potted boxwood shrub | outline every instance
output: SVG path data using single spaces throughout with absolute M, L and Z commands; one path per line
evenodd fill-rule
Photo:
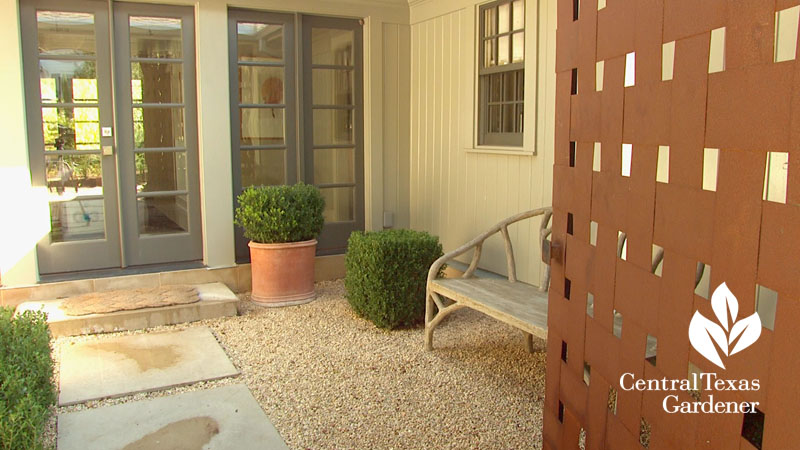
M 252 287 L 252 301 L 267 306 L 284 306 L 308 302 L 314 298 L 314 260 L 318 235 L 323 227 L 324 198 L 316 187 L 300 183 L 292 186 L 263 186 L 246 189 L 238 198 L 238 206 L 235 213 L 235 223 L 243 228 L 245 237 L 251 240 L 249 244 L 251 259 Z

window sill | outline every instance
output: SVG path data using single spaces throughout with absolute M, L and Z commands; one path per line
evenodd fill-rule
M 534 156 L 536 152 L 527 150 L 520 147 L 508 147 L 486 146 L 480 146 L 476 147 L 468 148 L 464 149 L 467 153 L 484 154 L 510 155 L 517 156 Z

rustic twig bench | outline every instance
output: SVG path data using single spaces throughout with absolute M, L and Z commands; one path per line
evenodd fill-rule
M 539 237 L 539 242 L 545 252 L 549 254 L 549 247 L 543 244 L 551 231 L 548 225 L 552 215 L 552 208 L 540 208 L 518 214 L 502 221 L 464 245 L 446 254 L 434 262 L 429 271 L 427 284 L 425 326 L 425 346 L 428 351 L 432 349 L 434 329 L 443 319 L 456 310 L 466 307 L 474 309 L 522 330 L 526 335 L 528 350 L 532 351 L 532 335 L 545 339 L 547 335 L 547 302 L 538 291 L 545 290 L 549 280 L 549 266 L 541 289 L 517 281 L 514 254 L 508 230 L 508 226 L 516 222 L 533 217 L 542 216 Z M 475 278 L 474 273 L 478 267 L 484 241 L 499 231 L 504 240 L 507 263 L 507 279 Z M 437 278 L 442 265 L 474 248 L 473 256 L 469 266 L 461 278 Z

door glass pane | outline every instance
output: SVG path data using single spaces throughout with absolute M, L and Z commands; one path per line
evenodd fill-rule
M 313 104 L 318 105 L 354 105 L 354 74 L 353 70 L 324 69 L 312 69 L 312 84 Z
M 146 107 L 133 107 L 134 137 L 136 148 L 162 148 L 185 147 L 184 111 L 182 107 L 164 108 Z
M 183 232 L 188 231 L 188 205 L 187 196 L 183 195 L 176 196 L 154 197 L 143 197 L 137 198 L 138 226 L 140 234 L 163 234 Z
M 311 34 L 312 41 L 311 45 L 312 51 L 312 64 L 329 65 L 338 65 L 353 66 L 354 53 L 354 32 L 351 30 L 347 30 L 323 28 L 313 28 Z
M 51 225 L 50 238 L 51 242 L 60 242 L 95 239 L 105 239 L 105 230 L 104 203 L 103 199 L 86 199 L 74 198 L 70 200 L 66 199 L 49 202 Z
M 284 100 L 284 67 L 248 66 L 238 66 L 240 103 L 245 104 L 283 104 Z
M 355 183 L 355 173 L 354 148 L 334 148 L 332 149 L 314 149 L 314 184 L 343 183 Z
M 280 149 L 275 150 L 247 150 L 241 151 L 241 165 L 242 185 L 243 189 L 251 186 L 268 185 L 277 185 L 286 184 L 286 150 Z
M 187 180 L 187 165 L 185 152 L 136 152 L 135 157 L 136 183 L 137 192 L 152 192 L 182 190 L 188 189 Z
M 182 28 L 181 20 L 176 18 L 150 17 L 131 16 L 129 20 L 130 30 L 131 56 L 135 58 L 182 58 Z
M 98 97 L 97 86 L 96 65 L 94 61 L 59 60 L 40 60 L 39 65 L 41 97 L 43 103 L 68 103 L 72 102 L 85 103 L 97 103 Z
M 313 144 L 317 146 L 330 145 L 349 144 L 353 144 L 353 116 L 354 111 L 349 109 L 313 109 Z
M 44 147 L 46 151 L 59 150 L 95 150 L 100 149 L 100 137 L 99 112 L 97 107 L 78 107 L 72 108 L 58 107 L 42 107 L 42 122 L 44 141 Z
M 183 103 L 183 76 L 181 63 L 148 63 L 132 62 L 131 67 L 131 79 L 132 99 L 134 103 Z
M 94 55 L 96 51 L 94 28 L 94 15 L 87 13 L 44 11 L 37 11 L 38 44 L 40 55 Z
M 46 155 L 45 159 L 48 199 L 50 203 L 51 223 L 50 237 L 52 242 L 93 239 L 101 239 L 105 237 L 104 222 L 104 214 L 101 159 L 99 155 Z
M 98 196 L 103 194 L 102 181 L 102 169 L 100 155 L 45 155 L 46 179 L 48 190 L 48 198 L 52 201 L 61 201 L 83 196 Z
M 241 135 L 241 145 L 284 145 L 284 108 L 240 108 Z
M 237 35 L 238 61 L 279 62 L 283 60 L 283 26 L 270 24 L 238 22 L 237 27 Z
M 351 221 L 355 219 L 355 187 L 338 187 L 334 188 L 321 188 L 320 190 L 325 200 L 324 218 L 326 223 L 334 222 Z

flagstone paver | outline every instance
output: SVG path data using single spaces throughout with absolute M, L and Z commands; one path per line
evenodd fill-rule
M 93 400 L 167 388 L 200 381 L 211 380 L 239 374 L 208 328 L 198 327 L 176 332 L 139 334 L 101 339 L 62 346 L 61 353 L 59 404 L 63 406 Z
M 58 449 L 63 450 L 123 449 L 130 450 L 141 450 L 157 448 L 238 449 L 287 449 L 282 439 L 246 386 L 241 384 L 227 386 L 141 401 L 62 414 L 58 417 Z

